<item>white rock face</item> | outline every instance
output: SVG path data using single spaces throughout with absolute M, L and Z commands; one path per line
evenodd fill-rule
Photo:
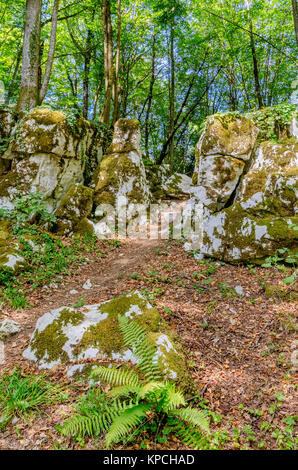
M 188 175 L 177 173 L 173 173 L 169 178 L 165 179 L 162 183 L 161 188 L 166 197 L 178 199 L 182 199 L 189 198 L 191 193 L 192 187 L 192 180 Z
M 157 346 L 155 360 L 161 367 L 166 378 L 176 380 L 180 378 L 181 371 L 179 368 L 183 363 L 186 368 L 184 357 L 169 335 L 164 332 L 164 325 L 158 313 L 138 291 L 122 297 L 98 304 L 84 306 L 80 310 L 68 307 L 62 307 L 51 311 L 45 314 L 37 321 L 35 330 L 32 336 L 28 347 L 23 354 L 26 359 L 36 361 L 39 367 L 49 369 L 58 364 L 64 364 L 68 367 L 70 376 L 83 368 L 87 359 L 97 359 L 99 363 L 103 362 L 107 365 L 114 360 L 125 362 L 130 361 L 135 364 L 139 361 L 133 351 L 124 345 L 121 332 L 118 325 L 118 313 L 132 319 L 136 318 L 140 321 L 146 316 L 145 324 L 148 328 L 148 335 Z M 71 362 L 76 362 L 75 366 Z M 170 356 L 173 360 L 169 360 Z
M 260 144 L 255 153 L 255 157 L 250 169 L 243 179 L 241 189 L 238 195 L 237 199 L 240 200 L 251 196 L 255 193 L 262 190 L 270 174 L 281 171 L 286 172 L 291 169 L 298 166 L 298 142 L 295 143 L 286 141 L 281 143 L 277 143 L 269 141 L 265 141 Z
M 256 126 L 250 120 L 243 116 L 229 116 L 228 114 L 223 116 L 216 115 L 212 116 L 208 119 L 204 130 L 197 145 L 199 153 L 203 155 L 222 155 L 231 156 L 246 161 L 250 159 L 258 133 Z
M 230 262 L 262 262 L 266 257 L 274 254 L 278 248 L 287 247 L 295 251 L 298 245 L 297 234 L 293 227 L 298 224 L 297 218 L 298 162 L 298 142 L 284 138 L 282 142 L 263 141 L 255 148 L 258 131 L 249 119 L 229 116 L 214 116 L 209 119 L 196 148 L 196 165 L 193 177 L 192 203 L 203 203 L 202 237 L 197 237 L 198 244 L 195 249 L 193 243 L 189 243 L 185 248 L 200 250 L 203 255 L 210 256 Z M 293 119 L 291 127 L 292 136 L 296 134 L 297 122 Z
M 102 156 L 102 151 L 100 138 L 96 128 L 84 119 L 77 120 L 77 127 L 75 131 L 69 127 L 66 117 L 63 113 L 45 108 L 39 108 L 31 112 L 22 123 L 20 128 L 15 128 L 10 145 L 1 157 L 3 161 L 11 162 L 11 171 L 0 176 L 0 207 L 4 206 L 18 194 L 22 195 L 31 192 L 45 193 L 49 210 L 54 210 L 62 198 L 73 184 L 84 184 L 84 173 L 87 161 L 90 169 L 94 171 Z
M 140 133 L 139 122 L 136 120 L 120 119 L 115 125 L 114 135 L 112 143 L 102 161 L 100 165 L 98 180 L 95 190 L 95 200 L 97 207 L 95 214 L 99 219 L 104 211 L 101 206 L 107 204 L 118 210 L 118 214 L 125 214 L 128 221 L 134 218 L 135 214 L 138 210 L 137 204 L 148 204 L 150 200 L 150 193 L 146 178 L 145 168 L 141 157 L 140 146 Z
M 7 339 L 11 336 L 19 332 L 21 329 L 18 323 L 13 321 L 9 319 L 7 319 L 2 322 L 0 322 L 0 340 L 2 341 Z

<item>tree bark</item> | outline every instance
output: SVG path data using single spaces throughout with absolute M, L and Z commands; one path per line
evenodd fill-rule
M 149 158 L 149 118 L 150 114 L 153 95 L 153 90 L 155 79 L 155 67 L 156 49 L 155 44 L 156 46 L 156 36 L 154 33 L 153 37 L 152 48 L 151 73 L 151 77 L 150 81 L 148 97 L 148 101 L 145 120 L 145 136 L 144 134 L 145 151 L 146 157 Z
M 261 91 L 259 76 L 259 71 L 257 58 L 256 53 L 254 37 L 253 26 L 252 19 L 250 13 L 250 7 L 249 2 L 250 1 L 246 0 L 246 2 L 248 13 L 249 26 L 250 36 L 250 43 L 253 61 L 253 69 L 255 85 L 255 91 L 259 109 L 263 107 L 263 101 Z
M 56 44 L 57 26 L 58 16 L 59 4 L 59 0 L 54 0 L 51 29 L 50 42 L 46 68 L 41 88 L 39 96 L 39 104 L 41 104 L 45 98 L 48 88 L 51 73 L 54 59 L 55 49 Z
M 26 14 L 24 32 L 22 55 L 21 89 L 17 106 L 17 111 L 23 113 L 38 105 L 39 101 L 38 71 L 39 67 L 40 32 L 41 12 L 41 0 L 26 0 Z
M 102 22 L 104 41 L 104 66 L 105 88 L 105 97 L 104 104 L 100 120 L 105 124 L 108 125 L 110 121 L 111 105 L 112 96 L 113 88 L 113 47 L 112 26 L 111 17 L 110 0 L 102 0 Z
M 115 64 L 115 68 L 114 91 L 114 103 L 113 122 L 113 126 L 118 119 L 119 119 L 120 115 L 120 95 L 119 90 L 120 92 L 119 81 L 120 62 L 121 46 L 121 0 L 117 0 L 117 44 Z
M 298 45 L 298 7 L 297 0 L 292 0 L 292 4 L 293 18 L 295 31 L 297 47 Z
M 174 161 L 174 147 L 175 143 L 174 140 L 174 136 L 173 129 L 174 131 L 175 111 L 175 69 L 174 46 L 174 42 L 175 24 L 174 13 L 173 13 L 171 25 L 170 40 L 170 88 L 169 99 L 170 97 L 170 118 L 169 133 L 170 137 L 169 146 L 169 161 L 171 170 L 173 169 Z

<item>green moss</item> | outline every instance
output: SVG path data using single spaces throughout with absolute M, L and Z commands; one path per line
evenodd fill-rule
M 58 318 L 48 325 L 45 329 L 40 332 L 36 331 L 31 341 L 30 346 L 38 360 L 42 360 L 51 363 L 52 361 L 56 361 L 60 358 L 63 363 L 67 362 L 69 359 L 67 352 L 62 349 L 68 339 L 66 335 L 62 332 L 63 327 L 70 323 L 75 326 L 81 323 L 84 317 L 84 316 L 81 312 L 72 310 L 65 308 L 60 313 Z
M 276 285 L 266 284 L 265 287 L 265 296 L 268 298 L 281 301 L 290 302 L 297 302 L 298 300 L 298 293 L 297 289 L 294 288 L 296 287 L 283 286 L 283 287 Z
M 91 214 L 93 202 L 93 189 L 81 185 L 72 185 L 69 190 L 63 198 L 55 212 L 57 220 L 52 229 L 59 234 L 63 234 L 76 229 L 80 222 Z
M 94 234 L 94 227 L 92 223 L 85 217 L 74 227 L 74 231 L 82 235 L 85 235 L 86 233 L 91 235 Z
M 137 316 L 138 321 L 149 331 L 158 331 L 161 320 L 160 316 L 157 310 L 153 308 L 147 308 L 147 301 L 136 295 L 128 296 L 123 296 L 103 304 L 101 306 L 98 310 L 100 314 L 108 314 L 108 317 L 97 324 L 89 327 L 84 334 L 77 348 L 76 352 L 79 353 L 93 346 L 97 346 L 104 354 L 119 353 L 123 352 L 124 348 L 121 332 L 118 321 L 118 314 L 123 315 L 130 310 L 131 306 L 137 306 L 142 311 L 142 315 Z M 132 312 L 130 317 L 134 318 L 137 313 Z

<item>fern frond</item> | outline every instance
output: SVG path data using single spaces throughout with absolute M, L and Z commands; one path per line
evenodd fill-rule
M 167 384 L 165 401 L 167 406 L 167 408 L 163 411 L 168 411 L 173 410 L 179 407 L 180 406 L 185 406 L 186 404 L 183 394 L 181 391 L 176 391 L 175 388 L 175 384 L 170 383 L 168 384 Z
M 106 436 L 106 448 L 117 442 L 129 433 L 131 433 L 133 428 L 142 422 L 146 417 L 146 413 L 151 409 L 152 405 L 150 404 L 138 404 L 130 408 L 127 408 L 122 414 L 118 416 L 114 419 Z
M 93 435 L 97 436 L 103 432 L 108 428 L 112 421 L 113 417 L 113 413 L 93 413 L 88 416 L 85 416 L 78 414 L 75 415 L 65 422 L 60 429 L 61 434 L 68 437 L 73 436 L 84 437 L 87 435 L 91 437 Z
M 189 423 L 195 426 L 197 426 L 202 430 L 208 433 L 210 432 L 209 425 L 209 421 L 204 411 L 193 408 L 189 406 L 189 407 L 179 409 L 172 412 L 172 415 L 176 416 Z
M 142 399 L 148 396 L 148 394 L 155 393 L 153 392 L 160 391 L 165 385 L 165 383 L 163 382 L 148 382 L 140 389 L 139 396 Z
M 157 381 L 160 377 L 160 372 L 158 363 L 155 357 L 156 353 L 156 345 L 148 339 L 147 331 L 136 321 L 130 320 L 124 316 L 118 315 L 119 324 L 122 332 L 125 345 L 133 349 L 134 354 L 136 355 L 140 362 L 137 364 L 137 368 L 143 373 L 147 381 Z
M 132 369 L 127 371 L 121 370 L 114 368 L 109 368 L 101 366 L 97 366 L 91 373 L 91 377 L 97 376 L 104 382 L 108 383 L 112 386 L 113 385 L 121 386 L 125 385 L 126 386 L 137 387 L 139 384 L 139 379 Z
M 109 392 L 109 396 L 113 397 L 114 398 L 125 398 L 130 396 L 131 395 L 135 395 L 139 396 L 140 392 L 141 392 L 142 388 L 141 386 L 127 385 L 123 385 L 114 388 Z
M 194 427 L 195 428 L 190 428 L 190 427 L 184 424 L 180 424 L 176 429 L 176 434 L 187 446 L 191 447 L 195 450 L 201 450 L 210 448 L 210 446 L 207 438 L 206 435 L 202 434 L 200 430 Z
M 122 414 L 125 410 L 136 406 L 136 401 L 132 400 L 125 402 L 116 399 L 109 407 L 108 411 L 103 412 L 99 410 L 93 410 L 84 415 L 80 413 L 76 414 L 63 424 L 60 430 L 61 434 L 68 437 L 72 436 L 85 437 L 86 435 L 91 436 L 97 436 L 107 430 L 116 417 Z

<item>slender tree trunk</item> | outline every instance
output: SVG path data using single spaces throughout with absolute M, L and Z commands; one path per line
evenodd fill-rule
M 91 39 L 93 35 L 92 31 L 89 29 L 87 33 L 86 44 L 86 51 L 84 55 L 84 69 L 83 90 L 83 116 L 86 120 L 88 118 L 89 104 L 89 76 L 91 57 Z
M 174 161 L 174 148 L 175 144 L 174 137 L 175 113 L 175 69 L 174 46 L 174 32 L 175 34 L 174 27 L 175 27 L 174 14 L 173 17 L 171 26 L 170 41 L 170 73 L 171 77 L 170 84 L 170 118 L 169 133 L 170 137 L 169 146 L 169 159 L 171 171 L 173 169 Z
M 292 0 L 292 6 L 293 16 L 294 24 L 296 39 L 297 47 L 298 45 L 298 7 L 297 0 Z
M 256 53 L 254 37 L 253 26 L 252 19 L 250 13 L 250 5 L 248 0 L 246 0 L 246 4 L 247 6 L 249 23 L 250 39 L 250 43 L 253 61 L 253 69 L 255 85 L 255 91 L 259 109 L 263 107 L 263 102 L 262 98 L 261 91 L 259 76 L 259 71 L 257 58 Z
M 151 76 L 149 88 L 148 101 L 145 120 L 145 133 L 144 137 L 145 143 L 145 153 L 147 158 L 149 158 L 149 118 L 150 114 L 153 95 L 153 90 L 155 79 L 155 67 L 156 49 L 155 44 L 156 46 L 156 35 L 154 34 L 153 38 L 152 47 L 152 51 L 151 72 Z
M 110 0 L 102 0 L 102 21 L 104 41 L 104 65 L 105 87 L 105 99 L 101 117 L 101 121 L 107 125 L 108 125 L 110 120 L 111 104 L 113 88 L 113 45 L 112 28 L 111 17 L 110 4 Z
M 20 94 L 17 106 L 17 110 L 22 113 L 38 105 L 39 101 L 39 90 L 38 79 L 39 59 L 40 39 L 41 17 L 41 0 L 26 0 L 26 17 L 25 22 L 22 55 L 22 62 L 21 85 Z
M 103 82 L 103 75 L 100 75 L 98 84 L 95 95 L 93 111 L 93 120 L 97 119 L 96 118 L 97 107 L 99 95 L 101 91 Z
M 8 90 L 5 101 L 5 104 L 8 105 L 13 94 L 14 90 L 14 86 L 19 69 L 20 63 L 21 63 L 22 53 L 22 48 L 20 48 L 17 54 L 16 63 L 14 69 L 13 75 L 11 80 L 10 81 L 9 85 Z
M 118 119 L 119 119 L 120 115 L 120 95 L 119 90 L 120 92 L 119 81 L 120 60 L 121 48 L 121 0 L 117 0 L 117 44 L 115 64 L 115 69 L 114 92 L 114 105 L 113 122 L 113 126 Z
M 51 73 L 54 59 L 55 50 L 56 42 L 57 28 L 58 14 L 59 4 L 59 0 L 54 0 L 51 28 L 50 42 L 46 68 L 39 96 L 39 104 L 42 103 L 46 95 L 48 88 Z

